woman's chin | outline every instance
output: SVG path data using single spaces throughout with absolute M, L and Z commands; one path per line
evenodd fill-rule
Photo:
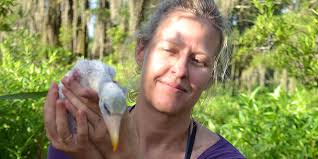
M 153 105 L 158 112 L 159 110 L 159 112 L 171 115 L 175 115 L 179 114 L 182 110 L 184 110 L 180 104 L 173 102 L 168 102 L 160 101 L 158 102 L 153 104 Z

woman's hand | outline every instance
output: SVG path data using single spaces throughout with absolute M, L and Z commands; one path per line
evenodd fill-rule
M 82 87 L 79 82 L 79 75 L 75 73 L 74 75 L 68 78 L 63 78 L 62 82 L 64 86 L 63 93 L 67 99 L 65 103 L 67 108 L 71 114 L 75 115 L 78 110 L 84 111 L 87 115 L 89 130 L 89 138 L 92 142 L 103 155 L 104 158 L 111 158 L 109 159 L 118 158 L 132 158 L 134 152 L 135 145 L 131 137 L 132 137 L 133 132 L 130 128 L 131 124 L 127 124 L 130 122 L 128 113 L 125 114 L 122 120 L 121 125 L 119 143 L 119 147 L 117 151 L 113 153 L 110 138 L 106 125 L 102 117 L 99 106 L 98 107 L 99 99 L 97 93 L 93 89 L 89 88 Z
M 62 81 L 64 87 L 62 90 L 66 98 L 65 105 L 69 112 L 74 116 L 78 110 L 84 111 L 87 115 L 89 130 L 89 138 L 94 144 L 101 153 L 105 155 L 110 154 L 112 149 L 110 139 L 107 128 L 103 119 L 98 105 L 99 99 L 97 93 L 92 89 L 81 86 L 79 82 L 79 77 L 76 73 L 71 76 L 63 78 Z
M 103 158 L 99 151 L 95 147 L 89 140 L 88 133 L 88 125 L 86 116 L 85 112 L 80 110 L 75 113 L 74 116 L 76 118 L 77 128 L 76 135 L 71 134 L 68 123 L 67 118 L 67 113 L 64 101 L 58 99 L 58 91 L 57 84 L 53 83 L 48 93 L 45 104 L 44 109 L 44 115 L 45 127 L 47 135 L 53 146 L 58 149 L 63 151 L 69 155 L 73 158 Z

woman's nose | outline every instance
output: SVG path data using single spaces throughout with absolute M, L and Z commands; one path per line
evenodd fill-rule
M 187 77 L 189 72 L 188 67 L 188 58 L 185 56 L 180 56 L 175 62 L 172 68 L 172 73 L 178 78 L 185 78 Z

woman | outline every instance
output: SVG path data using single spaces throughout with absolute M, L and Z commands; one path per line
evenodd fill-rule
M 45 123 L 47 134 L 53 146 L 49 150 L 49 158 L 61 155 L 66 158 L 65 152 L 73 158 L 173 158 L 245 158 L 233 146 L 220 136 L 210 131 L 191 118 L 191 112 L 201 93 L 209 87 L 212 82 L 222 71 L 226 45 L 225 23 L 212 0 L 168 0 L 162 2 L 148 22 L 142 27 L 137 35 L 137 45 L 135 55 L 136 61 L 141 69 L 141 77 L 140 92 L 137 98 L 136 105 L 125 118 L 121 136 L 126 137 L 120 144 L 119 152 L 112 153 L 107 136 L 107 129 L 98 112 L 96 93 L 89 89 L 80 87 L 75 77 L 61 80 L 66 87 L 63 91 L 67 98 L 65 101 L 57 100 L 57 86 L 53 84 L 48 94 L 45 106 Z M 77 123 L 77 137 L 75 138 L 69 133 L 66 118 L 66 109 L 76 117 Z

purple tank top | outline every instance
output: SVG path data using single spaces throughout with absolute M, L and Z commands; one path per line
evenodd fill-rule
M 219 135 L 220 136 L 220 140 L 215 144 L 211 146 L 201 154 L 198 158 L 199 159 L 245 159 L 245 158 L 234 146 L 221 136 Z M 68 156 L 62 151 L 55 149 L 54 147 L 50 145 L 48 149 L 48 159 L 72 159 Z
M 245 159 L 245 158 L 234 146 L 221 136 L 219 134 L 220 139 L 219 141 L 204 151 L 198 158 L 199 159 Z

